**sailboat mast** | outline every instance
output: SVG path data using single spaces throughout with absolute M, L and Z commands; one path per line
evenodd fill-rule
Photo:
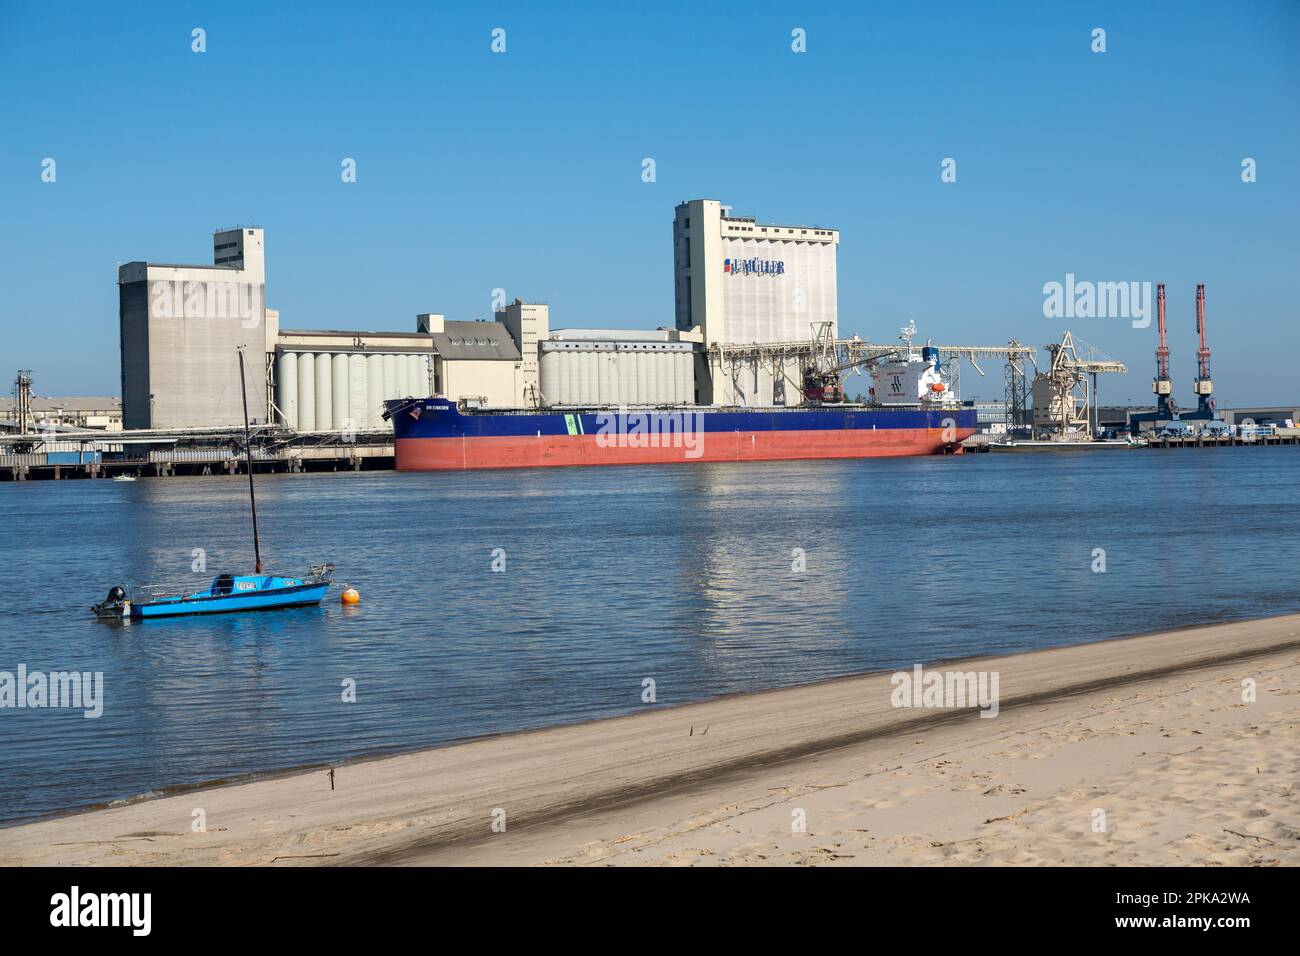
M 244 354 L 242 347 L 238 349 L 240 365 L 241 393 L 243 404 L 244 425 L 246 458 L 248 473 L 253 535 L 253 541 L 255 556 L 255 574 L 263 574 L 263 567 L 260 555 L 260 545 L 258 533 L 256 507 L 251 449 L 251 442 L 248 413 Z

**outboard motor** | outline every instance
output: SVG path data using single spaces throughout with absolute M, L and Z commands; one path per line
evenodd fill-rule
M 92 610 L 99 618 L 120 618 L 123 614 L 126 597 L 126 591 L 120 586 L 114 586 L 109 591 L 105 600 L 93 606 Z

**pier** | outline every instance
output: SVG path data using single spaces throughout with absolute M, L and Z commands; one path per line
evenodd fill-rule
M 113 478 L 117 476 L 164 477 L 246 473 L 242 429 L 187 429 L 183 430 L 158 430 L 51 432 L 6 437 L 5 444 L 12 450 L 0 455 L 0 481 Z M 296 433 L 285 428 L 262 426 L 252 430 L 252 463 L 256 473 L 287 473 L 377 470 L 391 470 L 394 466 L 394 447 L 390 431 Z
M 1289 429 L 1279 433 L 1243 437 L 1237 436 L 1196 435 L 1183 437 L 1149 438 L 1146 445 L 1136 446 L 1131 450 L 1183 448 L 1255 447 L 1290 445 L 1300 445 L 1300 429 Z M 995 442 L 1006 439 L 1003 435 L 977 434 L 962 442 L 961 449 L 964 453 L 988 453 Z M 1093 450 L 1094 442 L 1082 441 L 1063 441 L 1057 443 L 1062 451 L 1082 451 Z M 1045 444 L 1040 442 L 1036 445 L 1015 449 L 1001 449 L 1027 452 L 1044 450 Z
M 1294 445 L 1300 444 L 1300 430 L 1287 430 L 1291 433 L 1260 435 L 1252 437 L 1200 435 L 1157 439 L 1152 437 L 1146 447 L 1151 448 L 1216 447 L 1239 446 L 1261 446 Z
M 246 474 L 247 466 L 243 459 L 242 432 L 232 429 L 204 430 L 138 430 L 115 432 L 92 431 L 16 436 L 5 440 L 14 452 L 0 454 L 0 481 L 48 480 L 112 478 L 122 474 L 139 477 L 166 477 Z M 297 433 L 280 427 L 254 428 L 252 459 L 257 474 L 392 470 L 395 464 L 393 439 L 389 431 Z M 1149 440 L 1146 449 L 1300 446 L 1300 429 L 1287 429 L 1248 437 L 1200 435 Z M 983 433 L 964 440 L 959 451 L 967 453 L 989 453 L 991 443 L 1005 437 Z M 1063 450 L 1088 450 L 1089 442 L 1063 443 Z

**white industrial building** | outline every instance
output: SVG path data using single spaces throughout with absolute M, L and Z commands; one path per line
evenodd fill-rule
M 274 366 L 274 401 L 281 423 L 297 431 L 353 431 L 383 428 L 383 402 L 389 398 L 430 394 L 432 357 L 427 334 L 283 331 L 277 339 Z
M 495 321 L 448 321 L 437 312 L 418 315 L 414 332 L 281 330 L 279 312 L 265 307 L 264 231 L 259 227 L 239 227 L 214 233 L 214 265 L 170 265 L 134 261 L 119 268 L 123 417 L 126 428 L 205 428 L 238 426 L 242 421 L 237 348 L 244 347 L 247 360 L 249 413 L 254 422 L 274 421 L 300 432 L 384 430 L 383 403 L 390 399 L 435 394 L 488 406 L 515 407 L 540 405 L 538 343 L 549 335 L 548 306 L 516 299 L 496 312 Z
M 383 429 L 383 404 L 387 399 L 438 395 L 487 407 L 528 407 L 537 405 L 537 362 L 527 363 L 500 312 L 497 321 L 450 321 L 436 313 L 418 314 L 415 333 L 281 330 L 275 349 L 275 404 L 281 423 L 300 431 Z M 532 321 L 546 327 L 546 307 Z
M 237 347 L 246 346 L 254 359 L 274 346 L 274 330 L 268 325 L 264 294 L 263 232 L 260 228 L 239 227 L 214 233 L 214 265 L 177 265 L 132 261 L 118 267 L 123 423 L 127 429 L 224 426 L 242 421 L 242 404 L 238 386 Z M 252 361 L 249 370 L 249 412 L 254 419 L 267 420 L 266 368 L 261 361 Z
M 694 343 L 673 330 L 652 331 L 564 329 L 553 332 L 548 340 L 540 343 L 540 388 L 545 404 L 557 406 L 626 405 L 677 405 L 694 403 Z
M 449 321 L 440 313 L 421 313 L 414 332 L 281 330 L 279 312 L 266 308 L 264 231 L 247 225 L 214 233 L 213 266 L 130 262 L 119 269 L 122 364 L 123 421 L 125 428 L 203 428 L 237 426 L 242 420 L 236 348 L 247 354 L 249 411 L 254 421 L 274 421 L 302 433 L 382 430 L 385 400 L 434 395 L 487 407 L 704 404 L 753 406 L 778 405 L 799 394 L 799 349 L 767 349 L 768 345 L 810 342 L 816 329 L 833 338 L 837 334 L 836 277 L 837 230 L 816 226 L 782 226 L 731 215 L 718 200 L 694 200 L 677 205 L 674 223 L 675 328 L 644 331 L 551 329 L 548 304 L 517 299 L 496 309 L 491 321 Z
M 727 360 L 723 352 L 727 346 L 811 341 L 815 329 L 828 327 L 832 339 L 838 335 L 836 262 L 839 230 L 819 226 L 764 224 L 753 218 L 728 215 L 730 209 L 717 200 L 691 200 L 677 205 L 673 226 L 676 328 L 681 331 L 701 329 L 704 348 L 697 365 L 700 403 L 724 405 L 769 405 L 783 403 L 789 382 L 799 383 L 801 372 L 796 358 L 773 363 L 752 352 L 746 358 Z
M 0 397 L 0 430 L 25 431 L 42 431 L 52 429 L 101 429 L 107 431 L 120 431 L 122 427 L 122 413 L 121 400 L 116 397 L 42 397 L 32 396 L 26 421 L 18 422 L 17 400 Z
M 503 324 L 496 321 L 446 321 L 436 326 L 431 338 L 434 353 L 434 375 L 431 393 L 457 401 L 467 401 L 480 406 L 519 407 L 536 403 L 529 398 L 536 392 L 536 371 L 525 369 L 520 349 Z

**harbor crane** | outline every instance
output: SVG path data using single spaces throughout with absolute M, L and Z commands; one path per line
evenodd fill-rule
M 1177 410 L 1172 398 L 1172 383 L 1169 373 L 1168 361 L 1170 353 L 1167 343 L 1167 335 L 1165 301 L 1165 284 L 1160 282 L 1157 286 L 1158 345 L 1156 349 L 1157 375 L 1153 383 L 1153 391 L 1156 396 L 1157 407 L 1156 411 L 1158 420 L 1174 419 Z
M 1196 288 L 1196 325 L 1199 339 L 1198 356 L 1198 374 L 1193 387 L 1198 399 L 1198 406 L 1195 413 L 1190 413 L 1183 417 L 1210 420 L 1215 417 L 1215 402 L 1212 396 L 1213 389 L 1210 371 L 1210 359 L 1211 353 L 1206 341 L 1205 304 L 1205 284 L 1198 284 Z
M 1216 416 L 1210 367 L 1211 353 L 1206 340 L 1205 301 L 1204 283 L 1196 286 L 1196 325 L 1199 342 L 1197 353 L 1199 371 L 1192 387 L 1198 399 L 1198 406 L 1194 411 L 1180 412 L 1172 396 L 1172 384 L 1169 373 L 1168 361 L 1170 352 L 1166 342 L 1165 287 L 1161 282 L 1157 287 L 1158 344 L 1156 350 L 1157 374 L 1152 386 L 1156 397 L 1156 411 L 1130 415 L 1130 426 L 1137 428 L 1144 422 L 1156 427 L 1157 423 L 1177 420 L 1212 421 Z
M 1050 343 L 1045 346 L 1050 356 L 1050 370 L 1037 374 L 1033 382 L 1034 428 L 1038 434 L 1081 440 L 1090 440 L 1098 430 L 1096 397 L 1098 392 L 1097 376 L 1101 373 L 1127 373 L 1127 365 L 1104 355 L 1083 340 L 1076 340 L 1068 329 L 1059 343 Z

